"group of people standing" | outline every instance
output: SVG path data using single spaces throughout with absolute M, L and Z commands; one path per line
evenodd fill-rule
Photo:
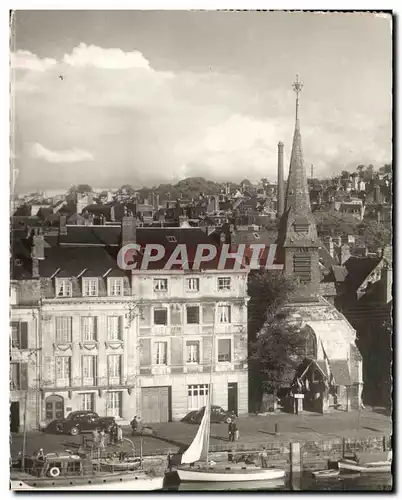
M 116 423 L 114 423 L 109 430 L 108 434 L 102 429 L 96 428 L 92 434 L 93 442 L 92 444 L 94 449 L 102 451 L 107 446 L 116 444 L 122 441 L 123 437 L 123 432 L 121 427 Z

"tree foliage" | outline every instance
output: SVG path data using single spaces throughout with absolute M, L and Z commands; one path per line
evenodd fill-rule
M 249 354 L 250 369 L 260 381 L 268 389 L 276 390 L 280 385 L 285 375 L 296 367 L 303 341 L 303 337 L 297 327 L 290 325 L 287 313 L 283 311 L 283 307 L 291 298 L 296 286 L 293 280 L 283 274 L 270 271 L 252 271 L 249 276 L 248 293 L 250 297 L 249 306 L 249 339 L 250 343 Z

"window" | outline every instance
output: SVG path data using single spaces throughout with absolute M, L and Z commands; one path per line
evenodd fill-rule
M 186 344 L 186 348 L 187 352 L 186 359 L 188 363 L 199 363 L 200 359 L 199 355 L 200 351 L 199 347 L 200 345 L 199 341 L 187 341 Z
M 108 291 L 109 296 L 122 296 L 123 294 L 124 287 L 122 278 L 109 278 L 108 280 L 109 292 Z
M 189 306 L 186 308 L 187 314 L 187 323 L 190 324 L 199 324 L 199 306 Z
M 121 340 L 122 338 L 122 322 L 123 318 L 120 316 L 108 316 L 107 321 L 107 330 L 108 340 L 112 341 L 117 340 Z
M 72 323 L 72 317 L 56 317 L 56 343 L 72 343 L 72 333 L 71 329 Z
M 97 369 L 97 356 L 89 355 L 83 355 L 82 358 L 82 373 L 83 385 L 91 386 L 96 385 Z
M 71 357 L 62 356 L 60 357 L 56 357 L 56 385 L 60 387 L 70 387 L 71 367 Z
M 10 289 L 10 301 L 11 305 L 16 305 L 17 303 L 17 287 L 13 286 L 11 286 Z
M 11 322 L 11 328 L 12 332 L 11 333 L 12 337 L 11 340 L 12 344 L 12 348 L 19 349 L 23 350 L 28 348 L 28 339 L 27 330 L 28 322 Z
M 229 290 L 230 290 L 231 286 L 231 278 L 221 277 L 222 278 L 218 278 L 218 290 L 222 291 Z
M 317 345 L 316 336 L 314 332 L 312 331 L 308 331 L 307 329 L 305 337 L 305 356 L 306 358 L 315 359 L 317 356 Z
M 167 325 L 167 310 L 166 308 L 163 308 L 159 309 L 155 309 L 154 312 L 154 324 L 157 325 Z
M 122 403 L 121 405 L 122 397 L 121 392 L 115 391 L 110 391 L 107 393 L 106 412 L 106 416 L 112 416 L 116 418 L 118 418 L 122 416 Z
M 229 305 L 225 305 L 221 306 L 218 306 L 218 322 L 221 323 L 230 323 L 231 321 L 231 309 Z
M 204 406 L 206 406 L 208 397 L 209 389 L 208 384 L 199 384 L 195 385 L 188 385 L 188 410 L 190 411 L 194 410 L 198 410 Z
M 186 285 L 187 291 L 199 291 L 199 278 L 188 278 L 186 281 Z
M 295 253 L 293 257 L 294 271 L 295 276 L 301 280 L 299 281 L 306 282 L 311 282 L 311 256 L 306 253 Z
M 205 305 L 204 307 L 203 305 L 203 323 L 206 324 L 212 324 L 214 321 L 214 307 L 209 305 Z
M 167 279 L 154 279 L 154 291 L 167 291 Z
M 97 339 L 97 324 L 96 317 L 83 317 L 82 316 L 81 321 L 82 340 L 83 342 L 92 341 L 96 341 Z
M 83 411 L 94 411 L 94 394 L 92 393 L 83 393 L 81 394 L 80 395 L 80 410 Z
M 176 304 L 177 305 L 172 305 L 171 309 L 170 322 L 171 325 L 180 325 L 182 324 L 181 311 L 182 311 L 181 306 Z
M 109 355 L 108 358 L 108 370 L 109 384 L 120 384 L 121 382 L 121 355 Z
M 309 225 L 307 224 L 294 224 L 294 228 L 295 232 L 300 233 L 308 233 Z
M 167 342 L 156 342 L 155 345 L 155 364 L 160 365 L 167 365 Z
M 260 239 L 260 234 L 258 233 L 253 233 L 254 238 L 256 239 Z
M 231 340 L 229 339 L 218 339 L 218 362 L 230 362 L 231 360 Z
M 90 279 L 88 278 L 83 278 L 83 296 L 97 296 L 98 294 L 98 280 L 95 278 Z
M 11 390 L 28 390 L 28 363 L 11 363 L 11 375 L 10 379 L 11 383 Z
M 59 297 L 71 297 L 72 295 L 72 284 L 71 280 L 67 278 L 68 279 L 56 279 L 56 296 Z

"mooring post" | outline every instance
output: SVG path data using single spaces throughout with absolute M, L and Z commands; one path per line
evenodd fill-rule
M 279 435 L 279 425 L 277 422 L 275 425 L 275 435 Z
M 300 473 L 301 471 L 301 450 L 300 443 L 296 442 L 296 443 L 291 442 L 290 445 L 290 458 L 291 472 L 294 473 Z

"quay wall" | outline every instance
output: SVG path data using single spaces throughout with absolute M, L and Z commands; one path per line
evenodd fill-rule
M 351 453 L 356 451 L 363 452 L 374 452 L 391 450 L 391 436 L 376 436 L 357 439 L 351 438 L 331 438 L 319 440 L 300 441 L 300 457 L 302 470 L 314 469 L 327 467 L 328 461 L 337 461 L 346 453 Z M 210 459 L 217 462 L 227 460 L 228 454 L 232 449 L 232 455 L 249 455 L 258 454 L 264 447 L 267 454 L 269 464 L 290 470 L 291 466 L 291 442 L 282 441 L 264 443 L 259 446 L 254 443 L 227 443 L 216 445 L 211 445 L 210 454 Z M 176 466 L 174 459 L 178 451 L 177 447 L 173 447 L 162 454 L 156 451 L 143 459 L 157 459 L 162 460 L 166 459 L 168 452 L 173 456 L 173 462 Z

